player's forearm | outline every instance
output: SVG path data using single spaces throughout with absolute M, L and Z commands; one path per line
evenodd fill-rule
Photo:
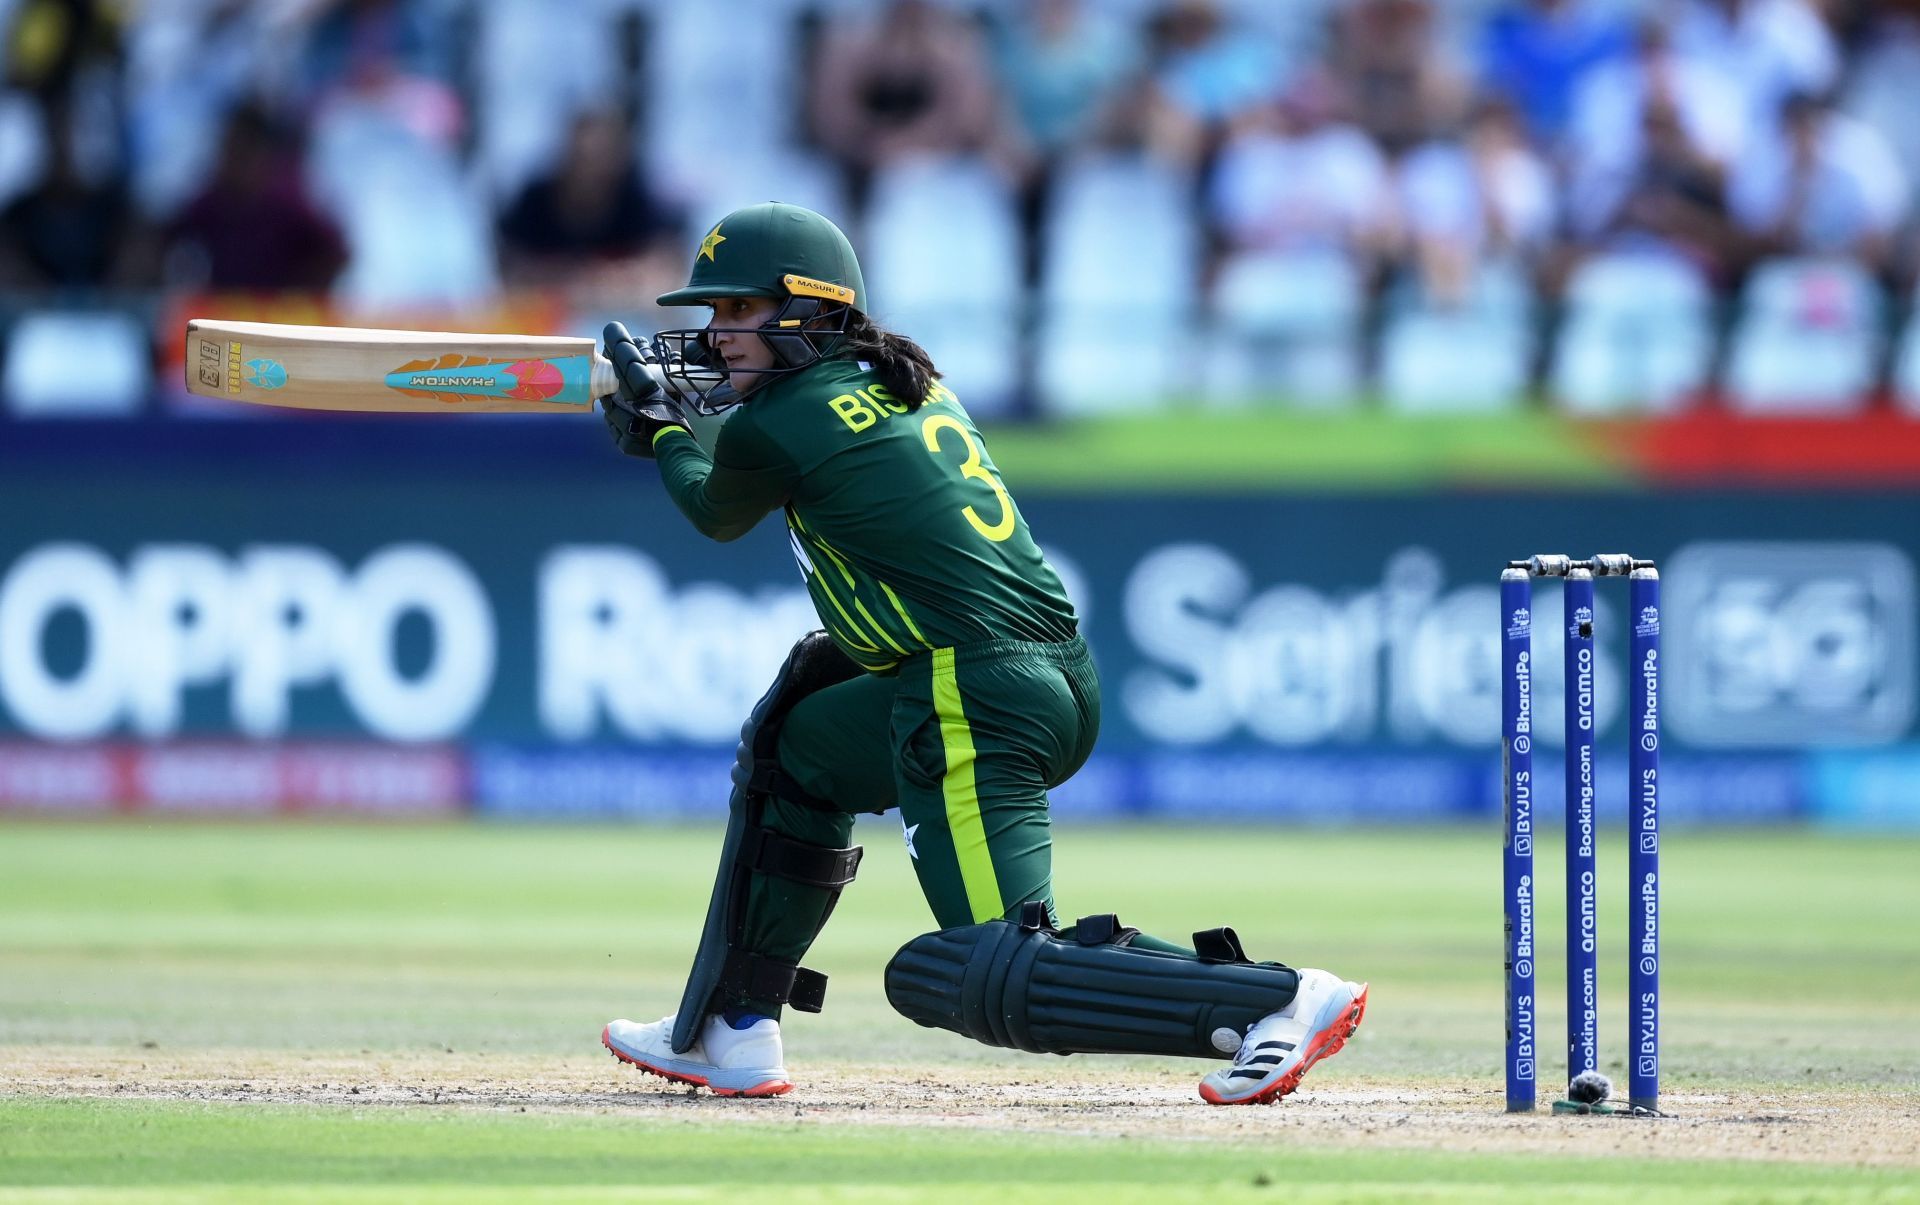
M 774 483 L 760 474 L 717 469 L 710 455 L 691 436 L 678 429 L 662 432 L 654 445 L 663 482 L 676 506 L 702 534 L 722 543 L 738 539 L 755 526 L 761 518 L 784 501 L 784 496 Z

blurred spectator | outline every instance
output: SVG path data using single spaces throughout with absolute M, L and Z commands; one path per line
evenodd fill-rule
M 456 76 L 469 103 L 473 126 L 468 167 L 502 207 L 511 203 L 568 142 L 574 117 L 589 107 L 646 112 L 652 124 L 647 140 L 649 155 L 660 161 L 679 147 L 662 148 L 657 133 L 671 128 L 686 142 L 709 148 L 714 135 L 691 118 L 707 99 L 695 73 L 707 69 L 700 57 L 662 44 L 687 18 L 681 6 L 668 6 L 644 15 L 628 6 L 618 13 L 600 3 L 575 6 L 566 20 L 555 20 L 551 4 L 538 0 L 490 0 L 469 10 L 470 24 L 460 33 L 461 64 Z M 729 84 L 741 84 L 763 69 L 761 62 L 742 62 L 742 39 L 729 32 Z M 746 99 L 731 85 L 726 112 L 732 119 Z M 647 166 L 656 177 L 669 166 L 657 161 Z M 542 64 L 567 63 L 565 71 L 543 69 Z M 767 85 L 757 79 L 750 89 L 756 94 Z M 730 149 L 729 160 L 745 156 Z
M 1150 22 L 1149 33 L 1156 50 L 1153 74 L 1156 84 L 1170 103 L 1201 122 L 1218 122 L 1276 91 L 1278 64 L 1272 50 L 1248 29 L 1236 28 L 1222 12 L 1217 0 L 1173 0 Z
M 35 184 L 45 170 L 47 154 L 43 112 L 39 105 L 23 94 L 0 89 L 0 205 L 19 195 Z
M 1340 118 L 1337 84 L 1324 72 L 1301 76 L 1279 101 L 1258 107 L 1244 116 L 1221 150 L 1209 192 L 1209 216 L 1230 249 L 1258 251 L 1333 250 L 1368 261 L 1387 247 L 1391 233 L 1388 166 L 1378 147 L 1356 126 Z
M 425 307 L 454 307 L 479 303 L 498 287 L 492 202 L 466 172 L 461 161 L 468 129 L 465 101 L 436 73 L 449 36 L 444 22 L 427 22 L 425 0 L 328 0 L 306 59 L 312 149 L 305 164 L 314 200 L 340 225 L 349 260 L 334 287 L 336 299 L 349 309 L 377 313 Z M 336 54 L 324 49 L 330 40 L 340 43 Z
M 923 0 L 892 0 L 877 20 L 842 22 L 827 32 L 811 77 L 810 110 L 818 143 L 840 162 L 856 195 L 862 195 L 873 170 L 909 155 L 1004 151 L 993 84 L 979 31 L 964 19 Z
M 1275 96 L 1283 82 L 1276 52 L 1258 30 L 1232 25 L 1214 0 L 1171 0 L 1147 23 L 1148 46 L 1141 79 L 1125 89 L 1112 131 L 1130 143 L 1142 146 L 1169 164 L 1192 168 L 1208 157 L 1233 117 Z
M 1646 99 L 1640 115 L 1640 127 L 1632 141 L 1636 153 L 1631 160 L 1599 162 L 1579 172 L 1570 196 L 1575 231 L 1587 246 L 1610 251 L 1668 253 L 1692 264 L 1724 285 L 1733 260 L 1732 231 L 1728 222 L 1722 162 L 1692 137 L 1676 101 L 1658 91 Z
M 99 0 L 23 0 L 11 9 L 6 46 L 7 85 L 26 89 L 51 106 L 66 103 L 102 73 L 117 70 L 121 56 L 118 6 Z
M 1471 309 L 1491 280 L 1552 285 L 1564 269 L 1648 249 L 1727 290 L 1756 255 L 1848 256 L 1904 289 L 1920 256 L 1914 173 L 1920 148 L 1920 0 L 760 0 L 717 41 L 712 6 L 605 0 L 570 7 L 533 0 L 0 0 L 0 283 L 16 289 L 99 289 L 161 278 L 199 288 L 326 289 L 348 311 L 467 306 L 491 297 L 500 281 L 568 292 L 577 309 L 616 308 L 684 268 L 683 200 L 705 213 L 778 193 L 879 225 L 893 181 L 969 179 L 983 156 L 998 172 L 974 197 L 1005 220 L 1009 193 L 1025 205 L 1028 307 L 1122 262 L 1161 246 L 1182 288 L 1289 350 L 1247 365 L 1256 386 L 1317 338 L 1345 355 L 1374 318 L 1384 345 L 1409 282 L 1436 308 Z M 1071 225 L 1118 231 L 1125 255 L 1098 238 L 1073 256 L 1057 254 Z M 1358 390 L 1358 358 L 1315 379 Z M 709 93 L 719 57 L 731 68 L 722 102 Z M 1479 107 L 1458 59 L 1472 48 Z M 950 218 L 965 199 L 932 186 Z M 811 62 L 796 47 L 818 26 Z M 799 94 L 808 133 L 792 129 Z
M 1784 105 L 1779 136 L 1763 141 L 1743 155 L 1730 180 L 1730 203 L 1739 226 L 1755 239 L 1760 254 L 1850 255 L 1874 272 L 1887 268 L 1895 233 L 1910 209 L 1909 181 L 1889 146 L 1872 128 L 1809 96 L 1794 96 Z
M 499 231 L 505 254 L 504 271 L 512 283 L 552 284 L 590 273 L 644 271 L 647 260 L 668 260 L 677 271 L 684 253 L 682 215 L 648 190 L 635 161 L 632 126 L 617 113 L 592 109 L 575 117 L 566 145 L 553 168 L 530 183 L 501 218 Z
M 1848 73 L 1854 61 L 1876 35 L 1876 26 L 1883 17 L 1920 14 L 1920 0 L 1812 0 L 1817 13 L 1834 38 L 1841 55 L 1842 76 Z
M 1513 108 L 1497 98 L 1481 104 L 1461 137 L 1436 138 L 1408 154 L 1396 168 L 1394 183 L 1414 262 L 1425 297 L 1445 305 L 1462 303 L 1471 287 L 1477 264 L 1490 259 L 1527 259 L 1542 248 L 1553 231 L 1556 214 L 1554 180 L 1545 163 L 1529 147 Z
M 1140 48 L 1132 27 L 1080 0 L 1036 0 L 1016 7 L 996 25 L 999 75 L 1026 150 L 1028 174 L 1020 199 L 1027 254 L 1024 269 L 1028 281 L 1038 280 L 1044 246 L 1040 233 L 1055 171 L 1075 149 L 1097 142 L 1118 114 L 1116 100 L 1121 84 L 1139 68 Z
M 1678 6 L 1673 26 L 1674 44 L 1684 54 L 1736 82 L 1746 96 L 1749 123 L 1757 129 L 1771 126 L 1788 96 L 1797 93 L 1824 93 L 1836 83 L 1840 66 L 1839 49 L 1831 33 L 1809 0 L 1689 0 Z
M 1337 14 L 1334 62 L 1346 85 L 1353 118 L 1390 155 L 1398 155 L 1427 137 L 1436 116 L 1459 113 L 1465 97 L 1465 79 L 1444 54 L 1436 37 L 1432 0 L 1356 0 Z
M 305 23 L 306 29 L 287 31 L 301 49 L 294 86 L 302 103 L 313 105 L 335 86 L 361 87 L 368 83 L 398 77 L 445 81 L 451 75 L 451 37 L 444 20 L 437 20 L 421 0 L 292 0 L 296 20 Z
M 1737 255 L 1725 197 L 1725 172 L 1749 138 L 1747 108 L 1738 86 L 1715 66 L 1689 56 L 1675 46 L 1667 24 L 1651 18 L 1639 29 L 1633 54 L 1594 68 L 1577 91 L 1566 151 L 1570 167 L 1568 214 L 1573 232 L 1584 249 L 1669 254 L 1689 263 L 1718 284 L 1727 285 Z
M 1492 16 L 1485 30 L 1481 81 L 1484 88 L 1507 99 L 1519 109 L 1532 136 L 1545 144 L 1557 142 L 1569 122 L 1576 88 L 1589 70 L 1627 53 L 1633 45 L 1632 28 L 1615 5 L 1599 0 L 1525 0 L 1507 5 Z
M 144 0 L 127 30 L 128 62 L 125 83 L 132 193 L 147 218 L 163 221 L 196 194 L 217 158 L 226 114 L 259 89 L 261 48 L 269 27 L 262 6 L 246 0 Z
M 1841 107 L 1875 129 L 1893 147 L 1900 163 L 1920 165 L 1920 122 L 1914 119 L 1920 112 L 1920 13 L 1879 11 L 1867 26 L 1868 35 L 1842 95 Z M 1910 182 L 1920 186 L 1920 177 Z
M 301 141 L 296 132 L 251 104 L 236 111 L 228 120 L 218 163 L 204 191 L 185 206 L 168 230 L 168 272 L 176 285 L 226 290 L 290 290 L 327 288 L 347 258 L 339 229 L 306 196 L 299 155 Z
M 1738 84 L 1713 63 L 1694 58 L 1676 45 L 1666 24 L 1651 19 L 1641 26 L 1633 55 L 1609 62 L 1591 71 L 1576 92 L 1568 153 L 1576 169 L 1618 174 L 1644 159 L 1643 140 L 1650 128 L 1646 111 L 1656 106 L 1673 115 L 1696 154 L 1724 169 L 1740 151 L 1748 132 L 1748 110 Z
M 49 163 L 39 183 L 0 212 L 0 284 L 14 288 L 89 289 L 125 281 L 132 242 L 133 217 L 123 179 L 115 175 L 99 180 L 87 179 L 73 159 L 71 138 L 56 133 L 48 142 Z
M 1130 27 L 1081 0 L 1034 0 L 1016 6 L 996 27 L 1000 83 L 1007 93 L 1022 135 L 1043 161 L 1055 159 L 1092 136 L 1119 82 L 1136 68 L 1141 51 Z
M 12 179 L 0 179 L 0 188 L 16 194 L 32 186 L 53 159 L 52 143 L 62 140 L 70 169 L 87 182 L 98 182 L 126 171 L 121 93 L 124 63 L 116 6 L 101 0 L 21 0 L 5 24 L 5 84 L 25 105 L 14 110 L 0 135 L 22 143 L 0 149 L 0 170 Z

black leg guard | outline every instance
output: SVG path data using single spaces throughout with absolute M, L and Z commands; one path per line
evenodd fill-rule
M 1231 1056 L 1252 1023 L 1292 1002 L 1298 986 L 1297 972 L 1280 964 L 1246 962 L 1230 929 L 1195 934 L 1201 960 L 1130 947 L 1127 943 L 1137 931 L 1121 928 L 1112 916 L 1083 918 L 1070 937 L 1050 931 L 1039 916 L 1027 915 L 1020 924 L 998 920 L 926 934 L 906 944 L 889 963 L 884 979 L 888 1000 L 898 1012 L 922 1025 L 947 1029 L 990 1045 L 1041 1053 L 1120 1053 L 1222 1058 Z
M 769 1000 L 816 1013 L 821 1008 L 827 977 L 792 962 L 738 948 L 751 875 L 771 875 L 831 891 L 827 912 L 857 870 L 862 848 L 833 849 L 792 839 L 762 826 L 761 817 L 768 795 L 825 808 L 826 804 L 808 797 L 777 768 L 777 746 L 780 723 L 797 702 L 815 691 L 850 679 L 862 672 L 820 631 L 801 638 L 743 727 L 734 771 L 729 816 L 716 882 L 696 955 L 675 1021 L 672 1045 L 677 1053 L 692 1048 L 702 1018 L 726 1004 L 750 999 Z

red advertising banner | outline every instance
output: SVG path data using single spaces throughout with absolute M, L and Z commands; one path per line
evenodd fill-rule
M 400 747 L 367 742 L 323 742 L 257 745 L 238 742 L 190 742 L 147 745 L 106 743 L 66 746 L 19 741 L 0 743 L 0 811 L 73 814 L 136 812 L 232 814 L 335 814 L 415 817 L 452 814 L 464 810 L 469 794 L 465 755 L 449 747 Z

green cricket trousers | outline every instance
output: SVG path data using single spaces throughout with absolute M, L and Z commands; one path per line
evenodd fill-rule
M 818 691 L 793 706 L 777 742 L 780 766 L 807 793 L 832 805 L 830 810 L 769 798 L 762 822 L 785 836 L 827 847 L 849 846 L 855 813 L 900 810 L 909 855 L 936 927 L 945 928 L 1016 915 L 1024 902 L 1042 901 L 1053 919 L 1050 825 L 1047 790 L 1068 778 L 1087 760 L 1099 729 L 1099 682 L 1083 638 L 1052 644 L 997 639 L 908 656 L 890 676 L 865 675 Z M 799 961 L 823 925 L 830 896 L 822 889 L 755 874 L 747 896 L 743 943 L 754 952 Z M 771 1002 L 748 1001 L 752 1010 L 778 1016 Z

